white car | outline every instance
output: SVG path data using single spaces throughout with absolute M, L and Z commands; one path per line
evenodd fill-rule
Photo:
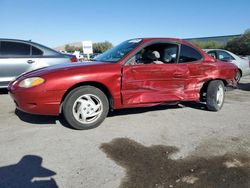
M 233 53 L 226 50 L 218 49 L 202 49 L 208 54 L 216 59 L 223 61 L 229 62 L 235 64 L 238 68 L 237 81 L 240 81 L 240 79 L 243 75 L 244 76 L 250 75 L 250 60 L 249 60 L 246 58 L 244 58 L 240 57 Z

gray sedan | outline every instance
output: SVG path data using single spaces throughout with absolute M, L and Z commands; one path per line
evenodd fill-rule
M 208 54 L 216 59 L 220 59 L 218 60 L 229 62 L 235 64 L 238 68 L 237 81 L 240 81 L 240 79 L 243 75 L 244 76 L 250 75 L 250 61 L 246 58 L 244 58 L 240 57 L 233 53 L 229 51 L 220 49 L 204 49 L 204 51 L 208 53 Z
M 29 71 L 39 68 L 57 64 L 63 63 L 67 63 L 78 62 L 75 56 L 68 55 L 62 54 L 54 50 L 44 46 L 40 44 L 29 41 L 18 40 L 10 39 L 0 39 L 0 88 L 6 88 L 9 82 L 13 80 L 18 76 L 23 73 Z

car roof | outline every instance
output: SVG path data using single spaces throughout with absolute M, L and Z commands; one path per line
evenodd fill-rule
M 152 37 L 148 38 L 139 38 L 137 39 L 141 39 L 145 42 L 152 41 L 159 41 L 157 40 L 162 41 L 170 41 L 184 44 L 188 45 L 200 50 L 200 48 L 196 45 L 191 42 L 178 38 L 167 38 L 161 37 L 157 38 Z
M 160 38 L 156 37 L 151 37 L 149 38 L 140 38 L 143 39 L 145 41 L 161 40 L 173 41 L 178 42 L 182 42 L 186 43 L 187 41 L 177 38 L 170 38 L 158 37 Z
M 30 40 L 15 39 L 5 38 L 0 38 L 0 41 L 4 41 L 17 42 L 21 42 L 33 44 L 38 45 L 44 46 L 40 44 L 32 41 Z
M 230 52 L 224 49 L 202 49 L 205 51 L 213 51 L 214 50 L 219 51 L 223 51 Z

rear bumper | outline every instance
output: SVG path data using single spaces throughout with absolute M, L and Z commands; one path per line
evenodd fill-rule
M 10 88 L 9 89 L 9 93 L 16 105 L 17 109 L 18 109 L 25 112 L 33 114 L 48 115 L 59 115 L 60 111 L 60 106 L 61 100 L 65 91 L 37 91 L 34 89 L 27 89 L 27 91 L 24 90 L 26 89 L 14 90 Z

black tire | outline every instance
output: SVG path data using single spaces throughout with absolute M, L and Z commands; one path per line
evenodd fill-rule
M 100 125 L 104 120 L 106 118 L 109 111 L 109 102 L 106 95 L 99 89 L 95 87 L 91 86 L 83 86 L 75 89 L 70 92 L 66 97 L 63 104 L 63 114 L 67 122 L 74 128 L 79 130 L 90 129 L 94 128 Z M 97 100 L 101 104 L 99 108 L 103 108 L 97 111 L 100 111 L 98 117 L 92 122 L 84 123 L 86 122 L 80 122 L 80 120 L 77 120 L 74 114 L 74 113 L 77 114 L 77 112 L 75 112 L 75 105 L 77 108 L 77 101 L 82 99 L 81 97 L 85 98 L 83 97 L 85 96 L 89 96 L 94 97 L 92 101 L 96 102 Z M 86 110 L 92 110 L 92 108 L 90 107 L 83 108 L 82 106 L 86 105 L 84 104 L 86 103 L 81 103 L 79 108 L 76 110 L 80 111 L 79 109 L 82 109 L 81 112 L 84 112 L 82 111 L 87 109 L 85 108 L 90 108 Z M 80 115 L 79 117 L 83 117 L 82 113 Z
M 219 111 L 222 107 L 224 103 L 225 95 L 225 87 L 223 82 L 219 80 L 212 80 L 208 85 L 206 97 L 206 105 L 208 110 L 213 111 Z M 223 96 L 222 99 L 219 96 L 220 100 L 218 100 L 217 94 L 219 91 L 219 89 Z
M 241 70 L 239 69 L 238 68 L 235 79 L 237 82 L 238 83 L 239 83 L 242 76 Z

